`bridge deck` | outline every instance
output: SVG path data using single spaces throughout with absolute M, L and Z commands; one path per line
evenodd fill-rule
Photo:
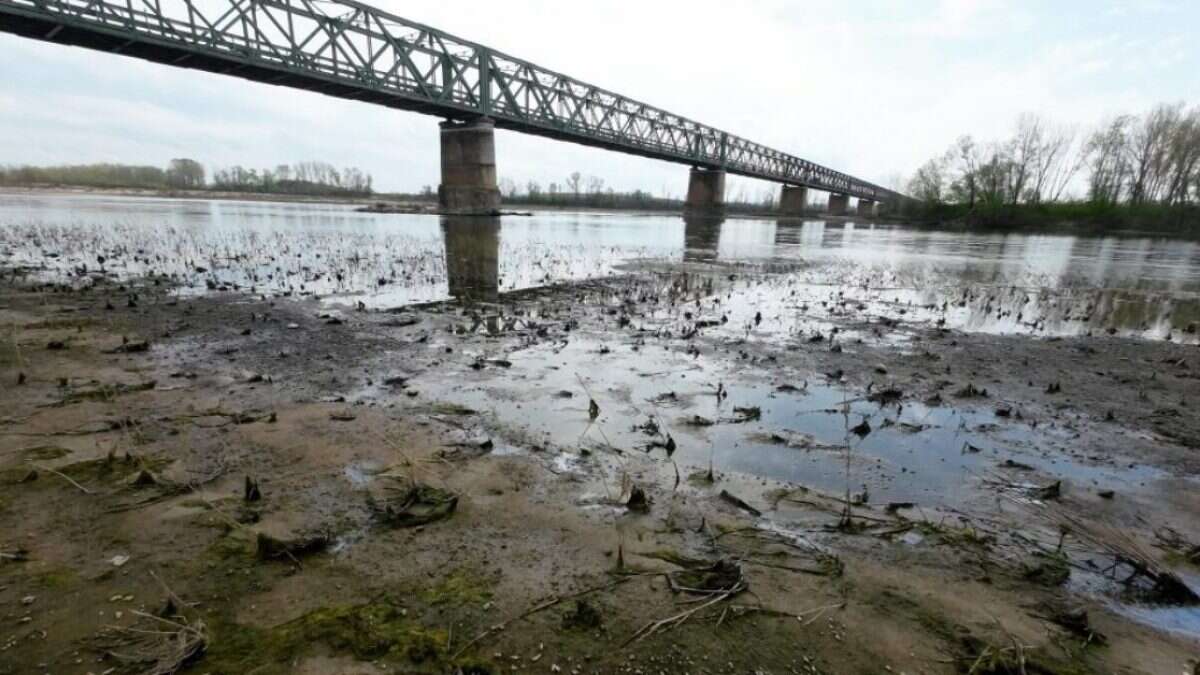
M 179 67 L 196 69 L 453 119 L 490 116 L 498 127 L 682 164 L 724 169 L 730 173 L 883 201 L 901 196 L 870 183 L 528 63 L 480 45 L 348 0 L 0 0 L 0 30 L 35 39 L 117 53 Z

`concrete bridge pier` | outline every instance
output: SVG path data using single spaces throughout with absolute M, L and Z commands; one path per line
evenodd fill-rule
M 830 215 L 838 216 L 842 216 L 847 214 L 849 210 L 849 196 L 845 194 L 830 193 L 828 201 L 828 206 L 827 210 Z
M 859 216 L 873 217 L 876 213 L 876 202 L 860 198 L 858 202 L 857 212 Z
M 725 208 L 725 194 L 726 172 L 719 169 L 711 169 L 699 167 L 693 167 L 690 172 L 688 191 L 684 209 L 686 214 L 702 216 L 719 216 L 724 214 Z
M 780 213 L 785 216 L 800 216 L 804 215 L 808 202 L 808 188 L 801 186 L 794 186 L 786 185 L 782 187 L 780 199 Z
M 444 213 L 460 215 L 499 215 L 501 196 L 497 181 L 494 135 L 494 122 L 487 118 L 479 118 L 468 122 L 448 120 L 441 124 L 441 183 L 438 191 L 440 208 Z

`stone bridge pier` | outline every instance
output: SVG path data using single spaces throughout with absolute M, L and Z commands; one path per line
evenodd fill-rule
M 700 167 L 693 167 L 690 172 L 687 196 L 684 209 L 685 214 L 701 216 L 722 216 L 725 211 L 725 194 L 726 172 L 719 169 L 711 169 Z
M 849 210 L 849 196 L 845 194 L 831 193 L 828 200 L 828 206 L 827 210 L 829 215 L 838 216 L 842 216 L 847 214 Z
M 801 186 L 784 185 L 781 191 L 779 211 L 783 216 L 802 216 L 807 208 L 808 202 L 808 188 Z
M 857 213 L 859 216 L 872 217 L 876 215 L 876 202 L 874 201 L 860 198 L 858 202 Z
M 487 118 L 479 118 L 468 122 L 462 122 L 449 120 L 441 123 L 441 183 L 438 190 L 440 208 L 443 213 L 459 215 L 499 215 L 502 194 L 498 188 L 494 138 L 494 122 Z

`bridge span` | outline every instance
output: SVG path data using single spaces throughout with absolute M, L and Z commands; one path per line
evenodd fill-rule
M 493 131 L 497 127 L 691 166 L 686 206 L 693 213 L 721 213 L 725 203 L 725 177 L 729 173 L 781 183 L 781 212 L 798 216 L 807 205 L 809 188 L 829 192 L 829 211 L 837 216 L 848 212 L 850 196 L 858 199 L 860 215 L 872 214 L 877 204 L 893 205 L 904 196 L 857 178 L 552 71 L 492 49 L 350 0 L 0 0 L 0 30 L 34 39 L 106 51 L 180 67 L 202 70 L 442 117 L 440 206 L 451 213 L 495 213 L 500 206 Z

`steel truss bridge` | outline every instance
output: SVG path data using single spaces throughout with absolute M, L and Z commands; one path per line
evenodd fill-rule
M 845 174 L 577 80 L 433 28 L 348 0 L 0 0 L 0 30 L 26 37 L 127 55 L 170 65 L 201 70 L 459 120 L 490 117 L 498 127 L 607 149 L 876 201 L 900 199 L 899 194 Z

